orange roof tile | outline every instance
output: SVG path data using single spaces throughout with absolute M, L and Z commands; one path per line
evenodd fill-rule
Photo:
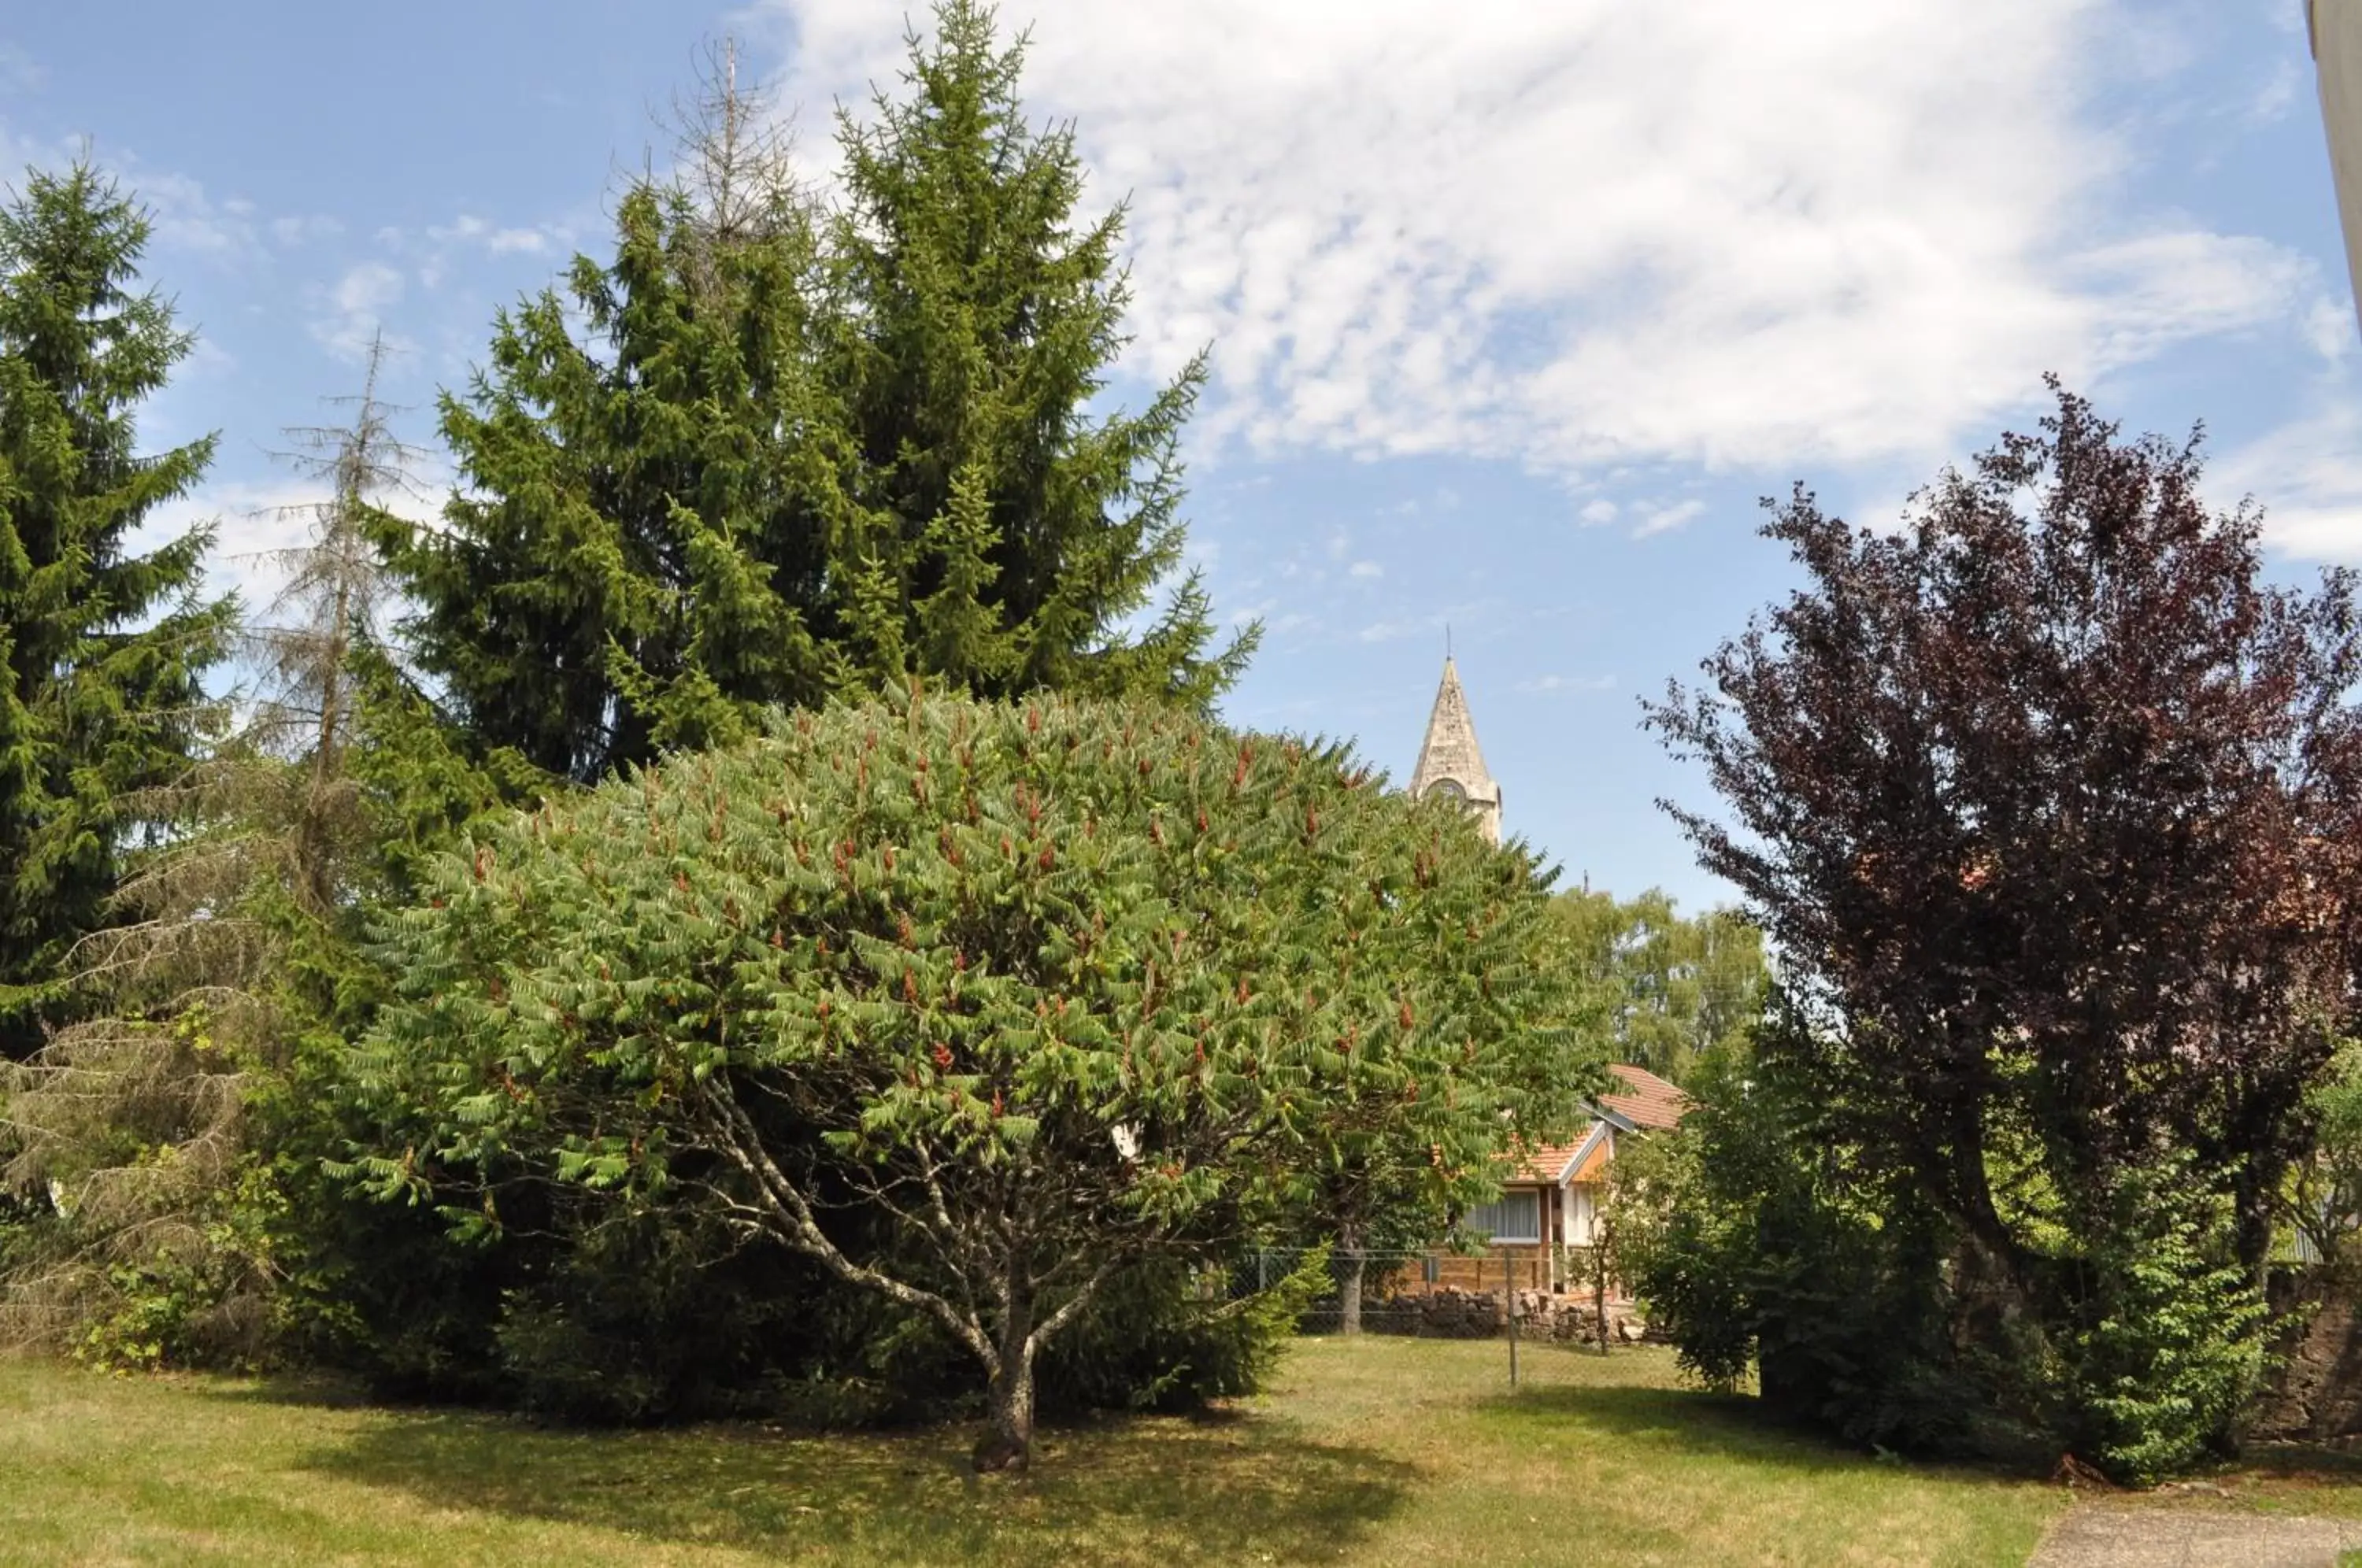
M 1580 1140 L 1570 1143 L 1537 1145 L 1528 1150 L 1511 1181 L 1527 1183 L 1539 1182 L 1556 1183 L 1582 1146 Z
M 1627 1092 L 1602 1095 L 1600 1103 L 1639 1127 L 1657 1129 L 1677 1128 L 1691 1101 L 1676 1086 L 1637 1066 L 1611 1063 L 1609 1072 L 1623 1082 Z
M 1627 1092 L 1602 1095 L 1599 1102 L 1637 1126 L 1647 1129 L 1670 1129 L 1677 1126 L 1691 1102 L 1676 1086 L 1637 1066 L 1612 1063 L 1609 1069 Z M 1523 1150 L 1512 1184 L 1558 1183 L 1599 1122 L 1595 1117 L 1580 1138 L 1563 1143 L 1538 1144 Z M 1570 1179 L 1594 1179 L 1609 1155 L 1609 1143 L 1604 1139 L 1588 1162 Z

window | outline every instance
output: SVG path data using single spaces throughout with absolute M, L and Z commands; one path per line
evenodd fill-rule
M 1515 1190 L 1505 1193 L 1497 1202 L 1480 1206 L 1470 1213 L 1468 1223 L 1471 1230 L 1496 1242 L 1530 1244 L 1540 1242 L 1540 1193 L 1532 1190 Z

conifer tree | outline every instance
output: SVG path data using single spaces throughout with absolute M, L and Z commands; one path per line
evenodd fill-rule
M 1069 133 L 1031 131 L 1015 95 L 1021 51 L 996 50 L 989 12 L 964 2 L 944 6 L 931 47 L 913 39 L 908 100 L 881 99 L 876 126 L 843 125 L 847 206 L 830 215 L 796 184 L 765 98 L 722 61 L 685 118 L 680 177 L 637 182 L 620 202 L 616 254 L 605 266 L 578 257 L 565 284 L 500 315 L 489 362 L 464 396 L 446 399 L 443 429 L 466 480 L 438 530 L 397 530 L 386 542 L 416 611 L 405 626 L 413 653 L 478 751 L 512 748 L 547 775 L 588 782 L 667 749 L 730 742 L 761 707 L 870 693 L 915 674 L 991 697 L 1050 687 L 1209 703 L 1242 668 L 1253 633 L 1216 651 L 1208 598 L 1193 577 L 1179 582 L 1160 618 L 1132 624 L 1181 560 L 1179 435 L 1203 376 L 1196 364 L 1137 414 L 1088 414 L 1119 350 L 1128 293 L 1115 262 L 1121 213 L 1074 228 L 1081 176 Z
M 732 80 L 707 97 L 688 138 L 699 179 L 636 182 L 619 204 L 616 254 L 605 267 L 578 256 L 566 283 L 499 315 L 490 359 L 466 395 L 444 398 L 442 430 L 466 480 L 438 530 L 390 526 L 385 541 L 415 611 L 404 627 L 412 652 L 480 753 L 509 747 L 547 776 L 588 782 L 663 748 L 728 741 L 756 704 L 816 702 L 850 677 L 829 648 L 825 436 L 832 425 L 812 384 L 812 331 L 820 292 L 814 220 L 777 149 L 748 145 L 763 117 Z
M 247 657 L 263 679 L 242 723 L 173 781 L 141 796 L 141 814 L 172 826 L 167 841 L 130 859 L 112 903 L 114 922 L 77 944 L 70 968 L 97 1010 L 61 1028 L 23 1064 L 0 1064 L 0 1187 L 47 1220 L 0 1284 L 0 1342 L 64 1344 L 101 1362 L 252 1360 L 280 1319 L 274 1218 L 283 1205 L 271 1158 L 300 1080 L 299 1042 L 329 1036 L 345 998 L 370 986 L 359 948 L 359 897 L 374 889 L 381 812 L 347 765 L 362 740 L 357 688 L 385 583 L 364 529 L 387 499 L 411 488 L 405 470 L 416 455 L 392 434 L 391 411 L 377 396 L 381 341 L 347 423 L 292 430 L 291 461 L 326 495 L 281 512 L 308 526 L 306 542 L 274 554 L 287 582 L 260 622 L 242 628 Z
M 1254 631 L 1214 652 L 1209 601 L 1196 574 L 1184 578 L 1159 617 L 1133 635 L 1120 630 L 1182 560 L 1180 435 L 1205 379 L 1202 355 L 1136 414 L 1088 414 L 1122 348 L 1130 288 L 1118 262 L 1123 208 L 1079 222 L 1083 179 L 1071 125 L 1033 130 L 1018 94 L 1025 40 L 1000 47 L 993 10 L 977 0 L 944 0 L 932 42 L 911 36 L 903 97 L 877 93 L 871 124 L 838 114 L 848 203 L 832 220 L 830 257 L 851 308 L 832 348 L 828 378 L 848 420 L 852 464 L 846 481 L 855 534 L 839 550 L 856 584 L 851 634 L 875 668 L 947 674 L 983 696 L 1006 696 L 1042 688 L 1170 698 L 1205 707 L 1237 677 L 1254 644 Z
M 126 853 L 143 832 L 134 799 L 181 773 L 218 708 L 207 699 L 201 679 L 226 653 L 236 613 L 234 600 L 203 598 L 201 562 L 213 533 L 199 525 L 142 555 L 132 548 L 133 535 L 158 507 L 187 494 L 205 470 L 215 446 L 210 436 L 154 456 L 138 453 L 135 413 L 193 346 L 160 293 L 137 291 L 138 266 L 150 230 L 144 212 L 95 169 L 80 163 L 61 175 L 34 171 L 0 213 L 0 1056 L 22 1057 L 68 1012 L 66 956 L 78 940 L 105 924 Z

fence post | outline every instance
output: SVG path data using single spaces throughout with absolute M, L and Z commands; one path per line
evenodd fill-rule
M 1504 1253 L 1505 1283 L 1507 1286 L 1505 1301 L 1509 1345 L 1509 1385 L 1515 1390 L 1518 1381 L 1518 1336 L 1515 1262 L 1513 1256 Z

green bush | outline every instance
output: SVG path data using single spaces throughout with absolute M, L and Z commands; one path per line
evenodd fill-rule
M 1044 1361 L 1041 1392 L 1045 1409 L 1072 1411 L 1119 1408 L 1177 1411 L 1256 1390 L 1295 1333 L 1301 1313 L 1332 1287 L 1328 1251 L 1310 1250 L 1294 1272 L 1262 1291 L 1234 1297 L 1229 1272 L 1156 1263 L 1131 1270 Z
M 1717 1386 L 1738 1386 L 1752 1364 L 1765 1404 L 1865 1446 L 2044 1466 L 2069 1453 L 2128 1484 L 2146 1485 L 2227 1448 L 2264 1369 L 2268 1315 L 2258 1289 L 2235 1264 L 2230 1200 L 2183 1154 L 2115 1166 L 2076 1201 L 2021 1171 L 2001 1186 L 2017 1194 L 2013 1223 L 2033 1250 L 2032 1265 L 2007 1280 L 1964 1226 L 1916 1201 L 1907 1182 L 1874 1169 L 1827 1134 L 1828 1088 L 1772 1042 L 1771 1049 L 1716 1053 L 1693 1080 L 1699 1105 L 1681 1132 L 1656 1142 L 1648 1199 L 1630 1222 L 1629 1275 L 1691 1373 Z
M 2145 1485 L 2227 1449 L 2240 1411 L 2263 1379 L 2269 1314 L 2257 1284 L 2229 1260 L 2230 1201 L 2198 1179 L 2188 1158 L 2168 1158 L 2150 1168 L 2128 1171 L 2117 1181 L 2069 1274 L 2083 1287 L 2066 1306 L 2060 1354 L 2062 1428 L 2071 1446 L 2122 1479 Z
M 1973 1445 L 1948 1362 L 1941 1284 L 1941 1228 L 1893 1187 L 1865 1190 L 1844 1182 L 1842 1160 L 1817 1128 L 1814 1102 L 1793 1079 L 1742 1047 L 1723 1046 L 1703 1057 L 1691 1083 L 1697 1105 L 1681 1130 L 1636 1151 L 1649 1174 L 1624 1212 L 1626 1271 L 1657 1326 L 1672 1335 L 1683 1368 L 1713 1386 L 1733 1390 L 1754 1370 L 1764 1402 L 1866 1446 L 1956 1452 Z

